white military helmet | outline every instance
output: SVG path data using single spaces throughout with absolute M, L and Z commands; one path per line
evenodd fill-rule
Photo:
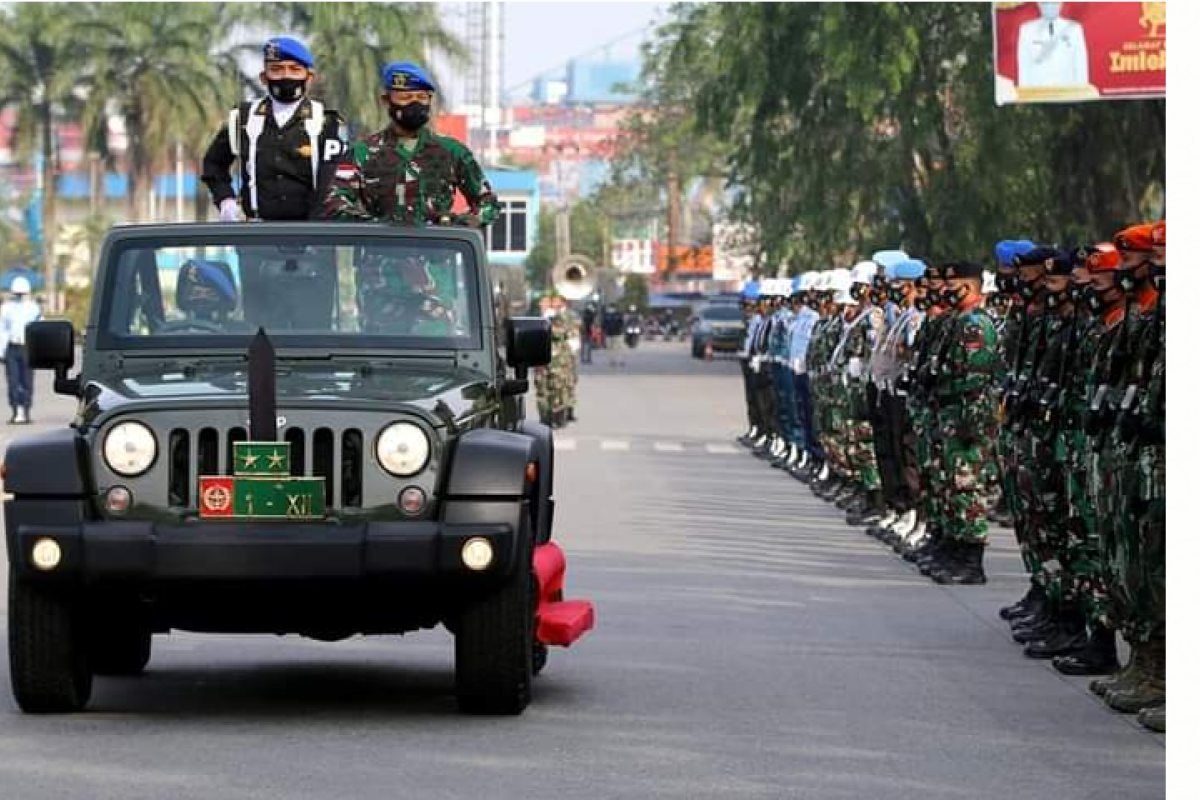
M 11 292 L 18 295 L 28 295 L 31 291 L 31 285 L 28 279 L 23 276 L 17 276 L 12 282 L 10 289 Z
M 852 283 L 864 284 L 871 285 L 877 273 L 878 267 L 874 261 L 862 261 L 855 265 L 850 272 Z
M 995 271 L 990 270 L 985 270 L 983 273 L 982 286 L 982 294 L 990 294 L 997 291 L 997 284 Z
M 853 281 L 850 269 L 840 268 L 836 268 L 830 272 L 830 284 L 828 288 L 836 293 L 834 298 L 834 302 L 840 304 L 849 304 L 854 302 L 849 291 Z

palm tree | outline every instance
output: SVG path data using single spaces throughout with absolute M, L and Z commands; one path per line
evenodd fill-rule
M 0 109 L 11 106 L 16 112 L 16 143 L 18 152 L 28 155 L 37 146 L 40 154 L 41 182 L 43 186 L 43 266 L 46 271 L 46 287 L 53 304 L 56 293 L 53 246 L 57 230 L 56 222 L 57 198 L 55 131 L 67 107 L 77 104 L 73 93 L 78 84 L 86 80 L 92 50 L 86 36 L 86 27 L 79 22 L 86 12 L 83 7 L 69 4 L 15 3 L 0 9 Z
M 149 217 L 147 203 L 154 175 L 172 162 L 176 148 L 180 144 L 193 162 L 220 120 L 226 104 L 238 91 L 238 75 L 229 68 L 229 58 L 211 56 L 207 46 L 216 31 L 224 30 L 223 4 L 193 3 L 96 3 L 91 5 L 90 35 L 97 48 L 94 88 L 90 96 L 85 118 L 92 131 L 105 124 L 110 113 L 122 116 L 128 141 L 124 163 L 129 182 L 128 202 L 130 219 Z
M 304 38 L 314 54 L 320 82 L 318 92 L 356 128 L 372 125 L 381 118 L 378 102 L 380 70 L 385 63 L 400 60 L 423 62 L 433 54 L 444 54 L 457 64 L 467 61 L 467 48 L 443 24 L 436 4 L 414 3 L 339 2 L 335 3 L 286 3 L 279 7 L 280 21 L 299 37 Z

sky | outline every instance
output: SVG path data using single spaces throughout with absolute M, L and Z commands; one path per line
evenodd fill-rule
M 631 59 L 637 55 L 642 40 L 648 35 L 655 20 L 665 17 L 669 2 L 568 2 L 560 0 L 556 2 L 503 2 L 505 46 L 503 89 L 508 90 L 520 86 L 527 89 L 531 80 L 540 74 L 563 67 L 574 57 L 592 53 L 596 57 L 608 56 L 616 60 Z M 441 87 L 452 104 L 460 101 L 466 90 L 466 72 L 435 56 L 432 62 Z M 462 38 L 466 32 L 468 2 L 441 2 L 438 7 L 448 28 Z
M 506 4 L 506 88 L 510 88 L 544 71 L 564 65 L 569 59 L 634 32 L 640 32 L 622 41 L 620 47 L 622 52 L 634 51 L 643 33 L 648 31 L 655 16 L 664 16 L 669 3 L 623 2 L 512 2 Z

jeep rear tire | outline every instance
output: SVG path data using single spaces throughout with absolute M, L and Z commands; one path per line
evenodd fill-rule
M 10 674 L 13 693 L 20 708 L 27 713 L 62 713 L 82 710 L 91 696 L 92 676 L 86 657 L 81 608 L 75 595 L 63 588 L 24 581 L 9 570 L 9 609 L 8 613 Z
M 136 623 L 108 626 L 98 626 L 89 634 L 88 653 L 88 662 L 93 672 L 98 675 L 117 676 L 130 676 L 142 673 L 149 661 L 151 653 L 151 634 L 149 629 Z
M 463 612 L 459 630 L 455 637 L 456 691 L 459 707 L 466 713 L 496 715 L 517 715 L 523 711 L 531 700 L 533 635 L 536 589 L 536 579 L 533 574 L 528 515 L 522 511 L 522 527 L 516 565 L 511 576 L 497 590 L 472 604 Z

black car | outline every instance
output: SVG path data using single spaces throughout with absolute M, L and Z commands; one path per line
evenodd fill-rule
M 485 247 L 478 232 L 455 228 L 405 229 L 371 224 L 259 223 L 129 226 L 112 229 L 103 245 L 80 371 L 73 375 L 75 332 L 67 321 L 31 324 L 26 338 L 33 367 L 55 370 L 55 390 L 79 398 L 78 413 L 70 427 L 15 440 L 5 458 L 11 678 L 17 702 L 27 712 L 73 712 L 87 704 L 94 675 L 135 675 L 147 667 L 153 634 L 173 631 L 297 634 L 329 641 L 360 634 L 394 634 L 444 624 L 455 636 L 457 698 L 462 710 L 484 713 L 520 713 L 530 700 L 531 678 L 545 663 L 546 645 L 571 643 L 593 625 L 591 604 L 561 599 L 565 557 L 552 541 L 554 452 L 551 430 L 523 417 L 528 370 L 551 357 L 548 322 L 515 317 L 498 327 Z
M 711 305 L 701 310 L 693 327 L 691 350 L 693 358 L 703 358 L 708 345 L 711 344 L 713 352 L 736 352 L 740 347 L 745 335 L 746 326 L 743 312 L 737 305 L 721 303 Z

